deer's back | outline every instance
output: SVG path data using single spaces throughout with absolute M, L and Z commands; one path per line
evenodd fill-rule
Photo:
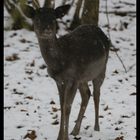
M 77 28 L 77 29 L 72 32 L 71 33 L 59 38 L 58 41 L 59 47 L 62 52 L 64 51 L 66 53 L 63 55 L 68 55 L 73 57 L 74 56 L 84 57 L 89 59 L 90 56 L 92 56 L 92 61 L 93 59 L 97 59 L 99 58 L 104 54 L 104 50 L 107 51 L 109 50 L 109 40 L 106 36 L 101 30 L 101 29 L 93 25 L 82 25 Z
M 75 78 L 81 80 L 91 80 L 99 74 L 105 67 L 108 55 L 109 45 L 109 41 L 107 37 L 105 35 L 99 28 L 92 25 L 82 25 L 72 32 L 58 39 L 58 55 L 59 53 L 58 60 L 60 73 L 58 72 L 61 76 L 59 77 L 64 77 L 64 79 L 66 74 L 67 76 L 68 77 Z

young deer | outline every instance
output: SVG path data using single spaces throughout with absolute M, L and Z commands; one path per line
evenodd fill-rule
M 36 9 L 36 10 L 29 6 L 25 5 L 23 9 L 24 14 L 28 17 L 32 19 L 34 24 L 34 29 L 37 36 L 41 52 L 45 62 L 46 62 L 49 75 L 54 79 L 58 88 L 60 98 L 61 112 L 61 118 L 60 129 L 59 134 L 57 140 L 69 140 L 68 133 L 69 121 L 69 117 L 71 109 L 71 106 L 73 102 L 77 89 L 79 89 L 81 95 L 82 101 L 80 110 L 76 124 L 72 132 L 72 135 L 77 135 L 79 132 L 81 124 L 91 93 L 88 85 L 88 81 L 92 81 L 94 86 L 94 90 L 93 94 L 95 107 L 95 125 L 94 129 L 99 132 L 99 123 L 98 119 L 99 115 L 99 104 L 100 88 L 104 80 L 105 76 L 106 66 L 108 58 L 110 42 L 109 40 L 100 28 L 93 25 L 82 25 L 80 26 L 70 33 L 59 38 L 56 37 L 56 19 L 64 16 L 68 12 L 70 5 L 61 6 L 54 9 L 44 7 Z

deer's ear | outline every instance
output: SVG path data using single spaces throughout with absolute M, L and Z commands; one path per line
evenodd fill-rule
M 69 5 L 66 5 L 58 7 L 55 9 L 55 14 L 56 18 L 62 18 L 66 13 L 67 15 L 67 13 L 69 10 L 71 6 Z
M 26 16 L 29 18 L 33 18 L 35 14 L 35 10 L 30 6 L 23 4 L 25 5 L 21 5 L 21 8 L 23 12 L 25 15 Z

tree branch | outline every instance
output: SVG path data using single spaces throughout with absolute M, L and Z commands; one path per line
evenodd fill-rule
M 108 11 L 108 14 L 114 14 L 120 16 L 126 16 L 130 14 L 136 14 L 136 11 Z M 101 13 L 105 13 L 106 15 L 106 11 L 98 11 Z

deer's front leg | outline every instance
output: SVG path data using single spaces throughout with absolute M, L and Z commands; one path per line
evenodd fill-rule
M 81 107 L 80 110 L 77 121 L 76 120 L 76 124 L 72 132 L 70 133 L 75 136 L 79 134 L 81 124 L 86 108 L 91 94 L 90 90 L 88 86 L 88 83 L 81 83 L 79 86 L 79 90 L 81 95 L 82 101 Z
M 69 119 L 70 112 L 71 110 L 71 106 L 73 102 L 73 98 L 74 99 L 77 88 L 77 84 L 74 82 L 70 82 L 72 81 L 65 83 L 61 85 L 62 84 L 57 84 L 59 92 L 60 97 L 61 113 L 61 118 L 60 129 L 59 133 L 58 138 L 57 140 L 69 140 L 68 135 Z

